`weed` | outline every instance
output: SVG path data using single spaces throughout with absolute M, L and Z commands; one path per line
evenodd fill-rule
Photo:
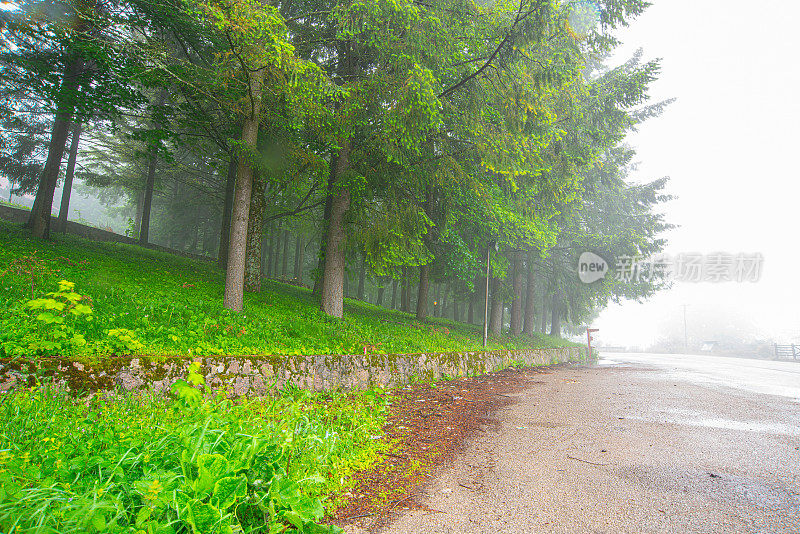
M 380 389 L 362 393 L 314 393 L 294 389 L 269 397 L 232 402 L 221 397 L 210 399 L 202 394 L 202 377 L 190 366 L 187 377 L 173 386 L 174 399 L 153 395 L 134 396 L 106 393 L 78 400 L 45 385 L 6 394 L 0 404 L 0 532 L 93 532 L 126 533 L 339 532 L 316 526 L 323 516 L 323 497 L 348 485 L 350 472 L 372 465 L 385 442 L 371 438 L 383 433 L 385 397 Z

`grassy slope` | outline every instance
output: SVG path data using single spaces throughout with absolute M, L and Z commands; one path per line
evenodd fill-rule
M 31 296 L 30 278 L 14 272 L 31 255 L 42 260 L 46 271 L 35 283 L 34 297 L 56 290 L 58 280 L 65 279 L 75 283 L 75 291 L 91 299 L 94 321 L 78 321 L 75 328 L 86 337 L 88 344 L 72 353 L 86 356 L 125 352 L 119 345 L 109 342 L 108 330 L 123 328 L 134 331 L 143 348 L 134 351 L 144 354 L 241 355 L 332 354 L 363 353 L 365 345 L 378 347 L 369 352 L 404 353 L 434 351 L 476 350 L 481 348 L 481 328 L 438 318 L 419 324 L 412 315 L 346 299 L 344 320 L 331 319 L 320 312 L 308 289 L 267 281 L 261 293 L 245 295 L 245 313 L 233 314 L 221 306 L 225 274 L 210 264 L 122 244 L 94 242 L 71 236 L 56 235 L 51 242 L 38 241 L 17 226 L 0 221 L 0 311 L 0 343 L 15 343 L 17 353 L 27 350 L 13 336 L 36 321 L 23 305 Z M 489 341 L 489 349 L 563 346 L 570 344 L 562 339 L 545 336 L 514 338 L 504 336 Z

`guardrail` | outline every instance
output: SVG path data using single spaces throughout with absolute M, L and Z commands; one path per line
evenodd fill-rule
M 793 344 L 787 345 L 783 345 L 775 344 L 775 356 L 777 360 L 783 357 L 790 357 L 796 361 L 800 355 L 800 346 Z

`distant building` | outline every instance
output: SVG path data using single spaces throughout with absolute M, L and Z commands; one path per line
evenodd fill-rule
M 717 347 L 718 343 L 717 341 L 704 341 L 701 346 L 700 351 L 703 352 L 714 352 Z

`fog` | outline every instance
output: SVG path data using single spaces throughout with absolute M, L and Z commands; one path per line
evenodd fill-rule
M 596 336 L 603 344 L 648 347 L 668 337 L 683 337 L 683 304 L 687 305 L 687 331 L 689 340 L 713 340 L 732 329 L 721 325 L 739 325 L 735 329 L 743 338 L 771 340 L 783 343 L 800 342 L 800 313 L 796 305 L 800 296 L 796 270 L 800 259 L 794 237 L 799 189 L 795 159 L 800 107 L 796 94 L 800 73 L 794 66 L 800 42 L 795 23 L 800 8 L 795 4 L 770 0 L 759 4 L 759 9 L 745 9 L 745 4 L 722 1 L 657 0 L 649 10 L 619 35 L 626 45 L 614 60 L 621 62 L 641 46 L 647 58 L 662 58 L 663 71 L 651 94 L 656 99 L 677 98 L 661 117 L 650 121 L 628 139 L 637 150 L 641 164 L 635 176 L 644 181 L 670 175 L 669 192 L 677 197 L 664 208 L 668 220 L 680 226 L 668 234 L 669 243 L 666 252 L 674 257 L 681 253 L 761 253 L 764 259 L 759 282 L 677 283 L 643 304 L 632 302 L 609 306 L 593 325 L 601 330 Z
M 69 220 L 112 231 L 120 234 L 124 234 L 128 224 L 127 213 L 132 210 L 126 208 L 122 200 L 115 204 L 106 205 L 95 195 L 93 190 L 85 186 L 79 179 L 75 179 L 70 199 Z M 13 194 L 10 200 L 15 205 L 29 207 L 33 206 L 33 195 L 19 195 Z M 53 208 L 53 215 L 58 217 L 61 197 L 63 190 L 63 179 L 55 190 Z M 7 178 L 0 176 L 0 200 L 9 201 L 9 183 Z

